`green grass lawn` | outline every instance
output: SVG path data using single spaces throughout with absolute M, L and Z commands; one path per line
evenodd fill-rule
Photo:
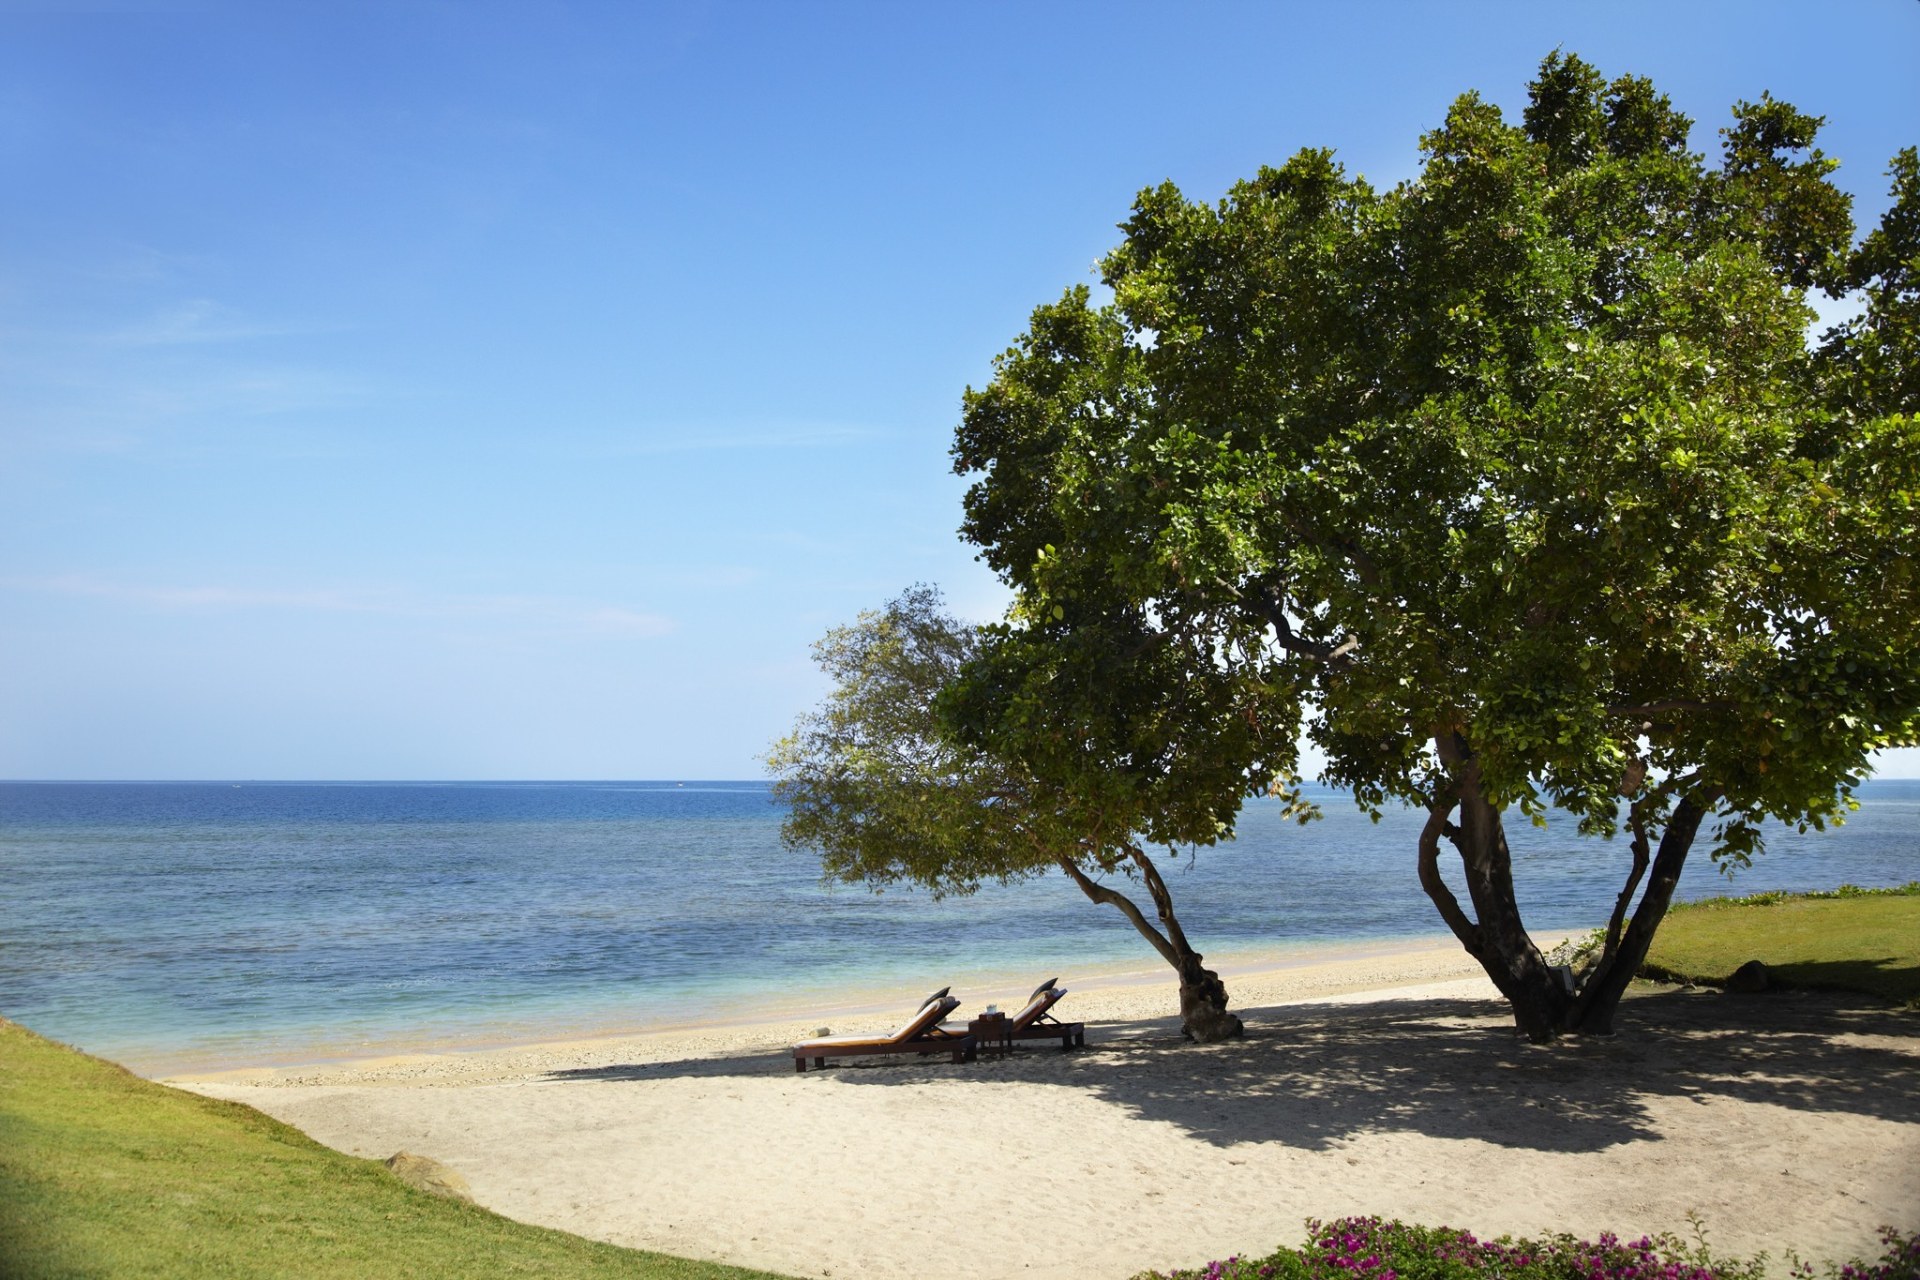
M 778 1280 L 765 1273 L 625 1249 L 514 1222 L 472 1205 L 428 1195 L 400 1182 L 378 1162 L 347 1157 L 250 1108 L 157 1085 L 0 1019 L 0 1277 L 350 1277 L 358 1279 L 472 1276 L 613 1277 L 648 1280 Z
M 1743 899 L 1716 899 L 1675 906 L 1659 927 L 1644 970 L 1650 976 L 1718 984 L 1749 959 L 1763 962 L 1774 979 L 1789 985 L 1865 992 L 1920 1009 L 1920 883 L 1896 890 L 1872 891 L 1845 889 L 1828 894 L 1795 895 L 1765 894 Z

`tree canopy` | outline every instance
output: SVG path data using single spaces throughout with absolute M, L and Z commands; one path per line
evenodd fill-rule
M 1326 755 L 1325 776 L 1371 808 L 1398 799 L 1429 810 L 1421 871 L 1443 917 L 1507 993 L 1530 1036 L 1606 1026 L 1702 821 L 1717 855 L 1744 859 L 1759 849 L 1762 819 L 1819 824 L 1841 815 L 1874 747 L 1913 739 L 1920 700 L 1920 607 L 1915 578 L 1920 432 L 1914 420 L 1917 184 L 1912 150 L 1894 160 L 1896 206 L 1856 250 L 1847 197 L 1814 142 L 1821 120 L 1771 98 L 1736 104 L 1715 165 L 1688 148 L 1692 123 L 1644 78 L 1606 79 L 1576 56 L 1545 59 L 1519 123 L 1468 93 L 1423 140 L 1419 176 L 1383 192 L 1312 148 L 1204 203 L 1166 185 L 1142 192 L 1101 272 L 1110 302 L 1078 287 L 1039 309 L 986 388 L 969 392 L 953 455 L 970 488 L 964 530 L 1019 598 L 990 686 L 1028 697 L 971 704 L 967 730 L 1062 789 L 1093 786 L 1119 760 L 1169 783 L 1146 819 L 1228 823 L 1240 795 L 1293 776 L 1297 724 Z M 1632 862 L 1602 967 L 1576 999 L 1546 967 L 1520 924 L 1500 821 L 1513 807 L 1537 817 L 1549 803 L 1575 815 L 1587 835 L 1628 831 Z M 1810 345 L 1811 288 L 1860 299 L 1861 317 Z M 1473 910 L 1456 903 L 1435 869 L 1440 839 L 1457 846 Z M 1629 926 L 1627 905 L 1650 864 L 1653 872 Z
M 964 749 L 944 733 L 933 708 L 940 692 L 978 648 L 978 633 L 943 614 L 937 592 L 920 586 L 852 625 L 833 629 L 814 646 L 815 661 L 834 683 L 827 698 L 771 749 L 767 761 L 777 796 L 788 804 L 781 834 L 789 845 L 817 851 L 828 880 L 879 888 L 902 882 L 920 885 L 937 896 L 972 893 L 985 881 L 1011 882 L 1051 868 L 1045 806 L 1021 806 L 1021 775 L 979 752 Z
M 1172 895 L 1137 833 L 1144 824 L 1125 776 L 1110 775 L 1108 787 L 1074 790 L 1051 786 L 1021 763 L 964 741 L 951 730 L 942 705 L 958 696 L 961 673 L 973 671 L 973 697 L 1004 660 L 994 646 L 1003 631 L 968 626 L 946 612 L 936 589 L 921 586 L 829 633 L 815 647 L 815 659 L 834 682 L 827 699 L 772 748 L 767 761 L 778 797 L 788 805 L 781 836 L 789 846 L 817 851 L 827 879 L 879 889 L 899 882 L 927 888 L 936 896 L 971 893 L 987 882 L 1010 883 L 1059 869 L 1092 901 L 1117 908 L 1179 975 L 1183 1026 L 1191 1038 L 1211 1041 L 1240 1033 L 1223 985 L 1191 945 L 1175 912 Z M 1102 879 L 1115 875 L 1143 884 L 1151 899 L 1153 919 L 1128 894 Z

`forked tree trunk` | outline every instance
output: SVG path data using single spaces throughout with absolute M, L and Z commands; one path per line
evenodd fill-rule
M 1457 735 L 1435 735 L 1441 758 L 1452 770 L 1451 789 L 1434 799 L 1418 848 L 1421 885 L 1470 955 L 1478 961 L 1512 1008 L 1517 1029 L 1533 1043 L 1546 1043 L 1565 1033 L 1611 1034 L 1618 1003 L 1646 955 L 1655 932 L 1668 907 L 1689 850 L 1712 799 L 1682 798 L 1668 821 L 1642 900 L 1622 932 L 1621 924 L 1634 889 L 1647 866 L 1644 832 L 1635 827 L 1635 865 L 1613 914 L 1604 955 L 1575 994 L 1545 960 L 1525 929 L 1515 896 L 1510 855 L 1499 809 L 1484 798 L 1477 762 Z M 1473 910 L 1471 919 L 1438 874 L 1438 841 L 1444 835 L 1458 848 Z M 1460 818 L 1457 827 L 1449 819 L 1457 808 Z
M 1130 846 L 1128 853 L 1153 899 L 1162 928 L 1156 928 L 1131 898 L 1090 878 L 1071 857 L 1060 856 L 1057 862 L 1091 900 L 1116 907 L 1179 975 L 1179 996 L 1183 1035 L 1195 1042 L 1209 1043 L 1240 1036 L 1245 1030 L 1237 1016 L 1227 1011 L 1229 997 L 1218 974 L 1204 966 L 1202 955 L 1191 947 L 1174 913 L 1171 894 L 1157 870 L 1142 850 Z
M 1622 934 L 1619 930 L 1620 911 L 1616 910 L 1601 963 L 1589 974 L 1566 1019 L 1568 1030 L 1590 1034 L 1612 1034 L 1617 1006 L 1633 976 L 1640 970 L 1661 919 L 1665 915 L 1697 831 L 1715 797 L 1711 793 L 1699 802 L 1691 795 L 1681 798 L 1667 822 L 1642 901 Z

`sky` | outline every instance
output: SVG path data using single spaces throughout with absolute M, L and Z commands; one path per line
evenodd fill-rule
M 815 638 L 918 581 L 939 584 L 963 617 L 994 619 L 1007 597 L 956 534 L 964 485 L 947 456 L 964 388 L 982 385 L 1035 306 L 1089 281 L 1139 189 L 1170 179 L 1199 199 L 1311 145 L 1384 186 L 1416 172 L 1419 136 L 1467 89 L 1518 115 L 1541 57 L 1561 47 L 1613 74 L 1646 74 L 1697 122 L 1693 146 L 1711 152 L 1733 102 L 1770 92 L 1829 118 L 1823 139 L 1866 227 L 1886 208 L 1887 159 L 1920 136 L 1920 2 L 1793 3 L 881 4 L 100 3 L 0 0 L 0 722 L 0 777 L 20 779 L 751 779 L 767 746 L 825 691 L 808 653 Z M 1885 759 L 1882 776 L 1920 776 L 1920 750 Z

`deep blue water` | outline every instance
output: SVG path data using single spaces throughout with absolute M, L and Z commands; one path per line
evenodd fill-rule
M 1159 963 L 1115 911 L 1089 903 L 1060 875 L 936 903 L 919 893 L 822 886 L 813 859 L 780 846 L 777 809 L 762 783 L 342 784 L 308 783 L 0 783 L 0 1013 L 55 1038 L 145 1069 L 186 1061 L 249 1061 L 373 1043 L 442 1042 L 656 1025 L 847 986 L 939 986 L 968 975 Z M 1322 794 L 1325 820 L 1299 828 L 1268 801 L 1250 803 L 1233 844 L 1167 858 L 1166 871 L 1191 940 L 1217 961 L 1242 952 L 1437 935 L 1444 929 L 1413 877 L 1416 814 L 1395 812 L 1374 825 L 1336 793 Z M 1698 851 L 1682 882 L 1681 897 L 1920 880 L 1920 781 L 1868 783 L 1859 813 L 1840 831 L 1772 834 L 1770 852 L 1730 882 Z M 1540 831 L 1512 826 L 1521 902 L 1536 932 L 1584 929 L 1604 920 L 1627 864 L 1625 843 L 1580 841 L 1568 822 Z

